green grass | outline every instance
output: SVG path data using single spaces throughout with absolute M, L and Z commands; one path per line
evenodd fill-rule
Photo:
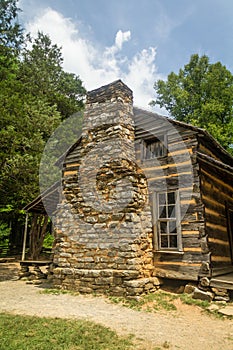
M 133 349 L 132 337 L 123 338 L 118 336 L 115 332 L 107 328 L 89 321 L 79 320 L 70 320 L 34 317 L 13 315 L 1 313 L 0 316 L 0 350 L 122 350 Z
M 191 305 L 195 305 L 201 307 L 203 309 L 205 309 L 211 305 L 211 303 L 206 300 L 193 299 L 191 295 L 183 293 L 184 294 L 180 294 L 179 297 L 184 304 Z
M 110 295 L 109 299 L 114 303 L 119 303 L 122 305 L 127 307 L 138 311 L 143 310 L 149 312 L 163 310 L 161 309 L 168 311 L 172 311 L 176 310 L 176 306 L 173 304 L 173 300 L 177 298 L 178 298 L 178 296 L 168 293 L 162 291 L 158 291 L 155 293 L 153 293 L 146 295 L 141 296 L 138 300 L 132 299 L 127 299 L 123 297 L 111 297 Z
M 79 295 L 79 293 L 71 290 L 56 289 L 46 288 L 39 292 L 42 294 L 46 294 L 59 295 L 64 294 L 75 295 Z
M 178 309 L 174 303 L 174 300 L 179 299 L 181 300 L 183 304 L 191 305 L 199 307 L 206 311 L 209 315 L 210 313 L 219 318 L 224 318 L 217 311 L 211 312 L 207 309 L 211 304 L 210 302 L 192 298 L 192 295 L 188 294 L 175 294 L 163 291 L 159 289 L 157 292 L 146 295 L 141 296 L 138 300 L 132 299 L 127 299 L 123 297 L 108 297 L 114 303 L 119 303 L 124 306 L 136 310 L 141 311 L 141 310 L 149 312 L 154 312 L 163 310 L 170 311 L 174 311 Z

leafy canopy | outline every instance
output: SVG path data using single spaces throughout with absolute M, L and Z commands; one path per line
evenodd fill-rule
M 191 56 L 189 63 L 185 65 L 183 69 L 180 69 L 178 74 L 172 72 L 167 76 L 167 81 L 159 80 L 155 82 L 154 86 L 157 96 L 156 100 L 151 102 L 151 105 L 158 105 L 167 109 L 171 116 L 180 121 L 192 124 L 205 129 L 211 133 L 219 142 L 226 149 L 233 154 L 233 76 L 229 70 L 219 62 L 211 64 L 208 57 L 205 55 L 199 57 L 198 53 Z
M 65 72 L 62 66 L 63 62 L 61 48 L 51 42 L 49 37 L 39 32 L 35 39 L 31 39 L 29 34 L 24 37 L 25 45 L 22 46 L 23 30 L 17 20 L 18 9 L 16 0 L 0 0 L 0 131 L 1 146 L 0 155 L 0 208 L 5 208 L 10 205 L 14 213 L 19 212 L 22 207 L 39 194 L 39 167 L 41 156 L 47 141 L 52 133 L 64 119 L 83 108 L 83 101 L 85 94 L 85 90 L 79 77 L 74 74 Z

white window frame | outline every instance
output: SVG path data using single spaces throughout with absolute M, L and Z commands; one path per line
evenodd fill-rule
M 170 190 L 164 191 L 154 192 L 152 197 L 153 205 L 153 209 L 154 231 L 154 242 L 155 250 L 162 252 L 162 251 L 167 252 L 182 252 L 182 238 L 181 234 L 180 211 L 180 199 L 179 190 Z M 167 199 L 168 193 L 172 193 L 172 191 L 175 195 L 175 217 L 168 217 L 168 215 L 162 219 L 159 215 L 159 208 L 162 205 L 159 202 L 159 196 L 163 193 L 166 197 L 166 202 L 164 207 L 167 213 L 169 205 Z M 167 224 L 167 234 L 163 235 L 168 237 L 168 243 L 170 239 L 169 224 L 171 222 L 175 222 L 176 228 L 176 234 L 173 233 L 172 235 L 177 236 L 177 247 L 171 247 L 169 243 L 167 247 L 162 247 L 161 240 L 162 234 L 160 231 L 160 223 L 163 222 Z

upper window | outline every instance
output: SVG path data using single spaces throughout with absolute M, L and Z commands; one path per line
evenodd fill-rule
M 181 250 L 180 228 L 179 217 L 178 192 L 179 191 L 171 191 L 165 192 L 157 193 L 156 209 L 157 215 L 157 240 L 158 250 Z
M 143 159 L 151 159 L 165 156 L 167 153 L 166 136 L 164 135 L 158 138 L 155 138 L 147 140 L 144 140 L 143 145 Z

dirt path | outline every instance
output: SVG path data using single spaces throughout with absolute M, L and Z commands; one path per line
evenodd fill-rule
M 169 345 L 169 349 L 179 349 L 192 350 L 196 349 L 233 350 L 233 320 L 227 320 L 217 319 L 204 314 L 196 307 L 184 305 L 178 305 L 178 310 L 173 312 L 165 312 L 149 313 L 136 311 L 117 305 L 110 303 L 106 297 L 81 296 L 73 296 L 69 294 L 63 294 L 57 295 L 41 293 L 44 288 L 37 286 L 29 285 L 22 281 L 4 280 L 0 278 L 0 312 L 10 312 L 16 314 L 43 316 L 66 318 L 82 318 L 91 320 L 109 327 L 115 330 L 120 334 L 134 334 L 138 338 L 143 339 L 148 345 L 148 349 L 152 349 L 151 345 L 161 347 L 166 341 Z

